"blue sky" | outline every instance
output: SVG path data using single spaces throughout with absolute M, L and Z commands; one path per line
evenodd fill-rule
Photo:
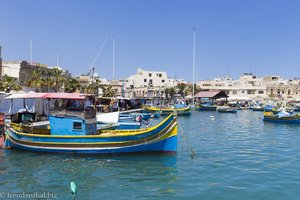
M 280 75 L 287 78 L 299 77 L 300 55 L 300 1 L 293 0 L 151 0 L 18 0 L 0 0 L 0 44 L 3 48 L 2 55 L 4 61 L 19 60 L 30 60 L 29 41 L 32 40 L 33 52 L 33 61 L 56 66 L 56 56 L 59 52 L 59 64 L 70 71 L 74 75 L 87 73 L 101 45 L 108 35 L 108 39 L 94 66 L 101 77 L 112 79 L 112 39 L 115 38 L 115 78 L 125 78 L 136 73 L 136 68 L 140 67 L 146 70 L 153 70 L 166 71 L 170 77 L 183 78 L 192 81 L 192 63 L 193 27 L 196 28 L 196 65 L 199 80 L 208 79 L 228 74 L 236 79 L 242 72 L 251 72 L 259 76 L 270 75 Z

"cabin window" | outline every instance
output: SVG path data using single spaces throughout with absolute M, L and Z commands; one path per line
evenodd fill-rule
M 77 130 L 81 130 L 82 128 L 82 123 L 80 122 L 73 122 L 73 129 Z

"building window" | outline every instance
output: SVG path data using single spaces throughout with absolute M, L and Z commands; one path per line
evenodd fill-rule
M 152 73 L 149 73 L 149 77 L 152 77 Z
M 166 80 L 162 80 L 162 83 L 166 82 L 164 81 Z
M 162 74 L 159 74 L 159 77 L 162 77 Z
M 144 79 L 144 82 L 147 82 L 147 79 Z
M 236 92 L 238 91 L 234 90 L 233 89 L 232 94 L 236 94 L 235 95 L 238 93 Z
M 82 123 L 80 122 L 73 122 L 73 129 L 77 130 L 81 130 L 82 128 Z
M 288 93 L 289 96 L 291 94 L 291 90 L 289 88 Z
M 255 90 L 247 90 L 247 94 L 255 94 Z
M 258 91 L 258 94 L 264 94 L 264 91 Z

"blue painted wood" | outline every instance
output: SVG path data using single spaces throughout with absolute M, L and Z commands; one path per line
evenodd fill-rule
M 73 116 L 62 116 L 64 117 L 56 116 L 49 116 L 50 127 L 51 127 L 50 131 L 51 135 L 88 135 L 95 134 L 97 131 L 96 120 L 94 119 L 83 119 L 79 117 Z

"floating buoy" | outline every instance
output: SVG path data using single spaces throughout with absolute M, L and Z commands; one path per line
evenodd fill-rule
M 70 185 L 70 190 L 73 195 L 77 193 L 77 188 L 75 183 L 73 182 L 71 182 Z

